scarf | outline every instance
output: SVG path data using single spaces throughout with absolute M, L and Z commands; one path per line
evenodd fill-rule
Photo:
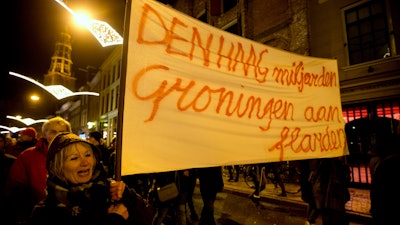
M 110 204 L 109 184 L 107 180 L 97 179 L 92 180 L 87 183 L 76 185 L 69 185 L 63 182 L 57 178 L 53 177 L 52 179 L 48 179 L 47 184 L 47 197 L 45 201 L 46 205 L 52 207 L 65 207 L 69 212 L 71 216 L 80 216 L 80 214 L 85 214 L 94 215 L 101 212 L 106 212 Z

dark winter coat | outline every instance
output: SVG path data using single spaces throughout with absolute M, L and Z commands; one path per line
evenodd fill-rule
M 316 159 L 310 160 L 310 182 L 312 186 L 312 194 L 317 207 L 319 209 L 325 208 L 332 209 L 339 211 L 345 211 L 345 204 L 349 199 L 350 197 L 348 189 L 348 184 L 350 180 L 350 172 L 347 166 L 342 163 L 342 161 L 336 158 L 328 158 L 324 159 Z
M 221 192 L 222 192 L 224 185 L 222 175 L 222 169 L 219 165 L 218 167 L 198 168 L 198 174 L 200 185 L 200 191 L 202 195 L 206 195 L 215 196 L 216 193 Z
M 393 221 L 398 221 L 398 214 L 400 211 L 400 196 L 398 188 L 398 175 L 400 163 L 400 152 L 389 155 L 384 158 L 377 167 L 375 175 L 372 183 L 371 192 L 371 214 L 375 220 L 376 224 L 383 225 L 393 224 Z

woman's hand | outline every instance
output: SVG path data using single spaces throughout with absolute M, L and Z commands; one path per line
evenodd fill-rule
M 108 209 L 108 213 L 115 213 L 120 215 L 126 220 L 128 219 L 129 215 L 128 209 L 127 208 L 124 204 L 120 203 L 116 204 L 112 204 Z
M 115 201 L 119 201 L 122 198 L 124 190 L 125 190 L 125 186 L 126 186 L 124 182 L 123 181 L 119 181 L 111 180 L 110 185 L 110 193 L 111 199 Z

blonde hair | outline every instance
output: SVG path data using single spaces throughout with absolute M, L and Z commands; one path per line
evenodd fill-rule
M 50 119 L 43 124 L 42 129 L 42 133 L 46 133 L 48 130 L 50 124 L 57 124 L 66 127 L 68 132 L 72 132 L 71 124 L 66 120 L 59 116 L 57 116 L 55 117 Z

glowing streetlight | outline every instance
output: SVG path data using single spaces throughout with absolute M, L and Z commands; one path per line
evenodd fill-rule
M 31 95 L 30 98 L 32 101 L 36 101 L 40 100 L 40 97 L 36 95 Z
M 123 39 L 120 34 L 113 29 L 109 24 L 103 21 L 96 20 L 87 18 L 80 15 L 76 13 L 65 4 L 63 0 L 54 0 L 58 3 L 70 13 L 74 16 L 75 19 L 79 18 L 80 23 L 86 27 L 99 42 L 103 47 L 114 45 L 123 44 Z
M 93 92 L 73 92 L 65 87 L 61 85 L 50 85 L 46 86 L 38 82 L 33 79 L 17 73 L 13 72 L 9 72 L 10 75 L 18 77 L 37 85 L 47 91 L 59 100 L 65 98 L 73 96 L 82 95 L 88 95 L 99 96 L 99 93 Z

